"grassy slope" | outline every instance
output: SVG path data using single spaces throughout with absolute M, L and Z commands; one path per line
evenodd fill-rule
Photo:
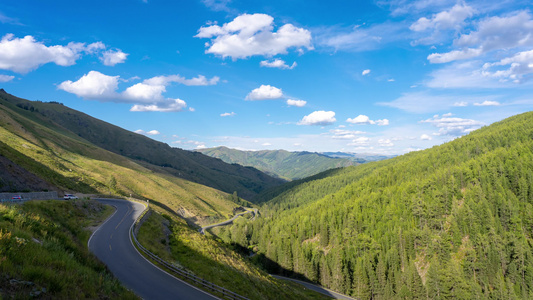
M 533 237 L 531 231 L 533 222 L 533 112 L 516 116 L 481 129 L 441 146 L 388 160 L 334 171 L 327 177 L 306 182 L 283 192 L 263 207 L 262 216 L 253 222 L 238 222 L 222 234 L 246 246 L 253 246 L 283 268 L 294 271 L 322 284 L 364 299 L 371 298 L 385 299 L 398 298 L 477 298 L 527 298 L 533 296 Z
M 349 159 L 333 158 L 316 153 L 306 152 L 290 152 L 282 150 L 244 151 L 222 147 L 213 148 L 197 150 L 197 151 L 212 157 L 218 158 L 228 163 L 234 163 L 246 166 L 251 166 L 269 174 L 283 179 L 292 180 L 308 177 L 329 169 L 349 166 L 358 164 Z
M 93 299 L 105 299 L 109 298 L 136 299 L 135 295 L 125 289 L 87 249 L 87 242 L 91 233 L 86 227 L 95 225 L 103 220 L 112 213 L 112 207 L 105 207 L 98 203 L 85 200 L 76 201 L 40 201 L 28 202 L 23 205 L 14 205 L 10 206 L 0 205 L 0 272 L 2 276 L 0 280 L 0 296 L 8 298 L 29 299 L 32 292 L 42 292 L 41 297 L 45 298 L 64 299 L 88 298 Z M 30 285 L 19 281 L 31 282 L 34 284 Z
M 281 180 L 273 178 L 253 168 L 227 164 L 220 160 L 197 153 L 176 148 L 172 148 L 166 144 L 151 139 L 145 136 L 131 132 L 56 103 L 45 103 L 20 99 L 0 90 L 0 103 L 17 113 L 25 116 L 40 124 L 64 135 L 85 140 L 99 147 L 134 160 L 143 161 L 149 164 L 165 168 L 167 173 L 230 193 L 237 191 L 242 198 L 250 199 L 263 190 L 281 184 Z
M 191 230 L 182 220 L 171 217 L 157 210 L 141 226 L 138 236 L 140 242 L 152 252 L 172 263 L 188 270 L 198 276 L 250 299 L 330 299 L 322 295 L 305 289 L 297 284 L 273 278 L 228 247 L 200 234 L 195 230 Z
M 7 105 L 0 105 L 0 154 L 15 164 L 46 180 L 50 185 L 57 186 L 60 190 L 87 193 L 130 195 L 162 202 L 175 211 L 181 210 L 186 216 L 195 217 L 213 216 L 223 219 L 229 215 L 236 204 L 230 201 L 229 195 L 211 188 L 179 178 L 165 171 L 166 168 L 151 166 L 147 163 L 140 163 L 100 148 L 63 129 L 41 125 L 45 121 L 34 117 L 36 113 Z M 194 221 L 202 222 L 201 218 Z

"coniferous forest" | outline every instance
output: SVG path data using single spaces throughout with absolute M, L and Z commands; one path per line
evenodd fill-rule
M 533 299 L 533 111 L 519 115 L 480 129 L 443 145 L 426 150 L 407 154 L 393 159 L 330 171 L 328 176 L 304 182 L 281 193 L 260 208 L 261 216 L 252 220 L 241 220 L 230 227 L 219 229 L 220 238 L 251 248 L 259 254 L 252 257 L 270 272 L 308 279 L 331 289 L 362 299 Z

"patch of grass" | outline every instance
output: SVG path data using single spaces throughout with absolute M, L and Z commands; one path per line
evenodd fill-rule
M 215 284 L 251 299 L 330 299 L 325 296 L 306 289 L 297 284 L 273 278 L 253 264 L 246 258 L 235 252 L 229 247 L 199 233 L 195 230 L 190 228 L 182 219 L 161 214 L 157 212 L 153 212 L 140 227 L 138 238 L 141 244 L 152 252 L 171 263 L 184 268 L 190 272 Z M 165 233 L 165 227 L 169 228 L 171 233 L 168 237 Z M 170 245 L 165 245 L 161 240 L 169 240 Z
M 66 299 L 87 298 L 98 299 L 113 298 L 136 299 L 135 295 L 123 287 L 107 270 L 105 266 L 93 255 L 88 251 L 87 242 L 92 232 L 85 227 L 92 226 L 105 220 L 113 210 L 94 201 L 86 200 L 77 201 L 33 201 L 20 205 L 0 205 L 0 271 L 3 275 L 0 279 L 1 292 L 2 297 L 29 298 L 39 292 L 41 297 Z

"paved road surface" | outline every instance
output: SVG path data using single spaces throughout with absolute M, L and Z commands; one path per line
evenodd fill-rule
M 336 299 L 355 300 L 355 299 L 339 293 L 330 290 L 317 285 L 302 281 L 294 279 L 276 275 L 272 275 L 270 276 L 280 279 L 285 280 L 289 280 L 300 284 L 311 290 L 324 294 L 333 298 Z
M 245 214 L 252 213 L 255 215 L 253 217 L 254 219 L 257 214 L 257 209 L 252 209 L 254 210 L 247 210 L 244 212 L 237 214 L 232 218 L 228 220 L 215 224 L 209 225 L 201 228 L 199 231 L 201 234 L 205 234 L 205 230 L 206 230 L 213 227 L 222 226 L 230 224 L 237 218 Z
M 186 283 L 172 276 L 156 267 L 141 256 L 131 243 L 129 232 L 131 226 L 144 209 L 143 205 L 139 203 L 113 199 L 97 199 L 98 201 L 115 206 L 117 209 L 114 215 L 107 220 L 93 235 L 88 243 L 89 248 L 101 261 L 105 263 L 114 275 L 128 288 L 144 299 L 196 299 L 200 300 L 207 299 L 212 300 L 217 298 Z

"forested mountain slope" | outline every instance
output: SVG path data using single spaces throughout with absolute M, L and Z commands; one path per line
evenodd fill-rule
M 119 155 L 144 163 L 146 167 L 158 171 L 163 168 L 166 172 L 178 177 L 215 188 L 228 193 L 238 192 L 239 196 L 250 199 L 263 190 L 283 183 L 281 179 L 274 178 L 253 168 L 229 164 L 217 159 L 195 152 L 170 147 L 166 144 L 151 139 L 145 136 L 128 131 L 57 103 L 45 103 L 38 101 L 30 101 L 13 96 L 0 89 L 0 103 L 13 111 L 26 117 L 39 124 L 52 130 L 74 138 L 78 137 L 95 145 Z
M 349 159 L 329 157 L 321 154 L 309 152 L 291 152 L 283 150 L 244 151 L 223 147 L 217 147 L 215 148 L 201 149 L 197 151 L 209 156 L 221 159 L 227 163 L 235 163 L 240 165 L 253 167 L 273 176 L 289 180 L 301 179 L 334 168 L 350 166 L 359 164 Z
M 480 129 L 446 144 L 384 161 L 365 164 L 336 171 L 327 177 L 304 183 L 285 192 L 262 207 L 262 217 L 252 221 L 240 222 L 220 233 L 221 237 L 252 247 L 265 257 L 262 261 L 275 261 L 279 267 L 268 264 L 273 271 L 299 274 L 330 288 L 363 299 L 530 299 L 533 294 L 533 112 L 518 115 Z

